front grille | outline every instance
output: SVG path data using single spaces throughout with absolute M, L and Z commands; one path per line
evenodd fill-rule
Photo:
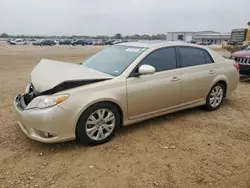
M 17 106 L 20 110 L 24 110 L 26 107 L 25 100 L 24 102 L 24 97 L 19 94 L 16 98 L 16 102 L 15 100 Z
M 21 95 L 19 94 L 16 98 L 16 103 L 17 107 L 21 110 L 25 110 L 25 109 L 32 100 L 37 97 L 37 95 L 32 84 L 31 84 L 29 88 L 29 90 L 28 88 L 26 92 L 28 93 L 26 93 Z
M 31 83 L 29 90 L 23 95 L 24 97 L 24 101 L 27 106 L 36 96 L 37 98 L 37 93 L 36 93 L 32 84 Z
M 238 64 L 245 65 L 250 65 L 250 58 L 237 58 L 235 59 Z

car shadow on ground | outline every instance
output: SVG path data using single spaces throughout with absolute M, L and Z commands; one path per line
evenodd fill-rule
M 132 134 L 143 130 L 144 129 L 150 129 L 150 127 L 155 126 L 161 126 L 165 123 L 167 127 L 167 122 L 176 119 L 187 116 L 191 114 L 197 114 L 206 112 L 203 107 L 195 107 L 197 108 L 188 109 L 177 112 L 164 115 L 147 120 L 128 126 L 122 127 L 117 131 L 116 135 L 112 138 L 110 142 L 116 142 L 116 139 L 125 135 Z M 38 149 L 42 149 L 56 151 L 60 150 L 61 151 L 66 151 L 78 149 L 86 149 L 94 146 L 90 146 L 82 144 L 81 142 L 77 140 L 59 143 L 53 144 L 40 143 L 40 142 L 33 141 L 28 138 L 27 137 L 28 142 L 36 148 Z M 227 101 L 225 99 L 225 105 L 227 105 Z M 95 146 L 93 147 L 97 147 L 99 146 Z M 108 143 L 104 144 L 105 145 Z
M 139 131 L 142 129 L 146 129 L 151 126 L 159 126 L 165 123 L 166 123 L 167 126 L 167 122 L 172 120 L 187 116 L 191 113 L 192 114 L 196 114 L 202 112 L 204 112 L 204 108 L 201 106 L 199 107 L 197 107 L 189 109 L 183 110 L 160 116 L 147 120 L 145 120 L 143 121 L 132 125 L 121 127 L 118 134 L 115 136 L 118 136 L 124 134 L 128 134 L 132 132 Z
M 141 129 L 150 129 L 150 127 L 155 126 L 161 126 L 165 123 L 167 127 L 167 122 L 173 120 L 185 117 L 190 115 L 197 114 L 198 117 L 200 113 L 211 113 L 208 111 L 204 110 L 204 106 L 199 106 L 201 107 L 197 107 L 180 111 L 157 117 L 147 120 L 128 126 L 122 127 L 117 131 L 116 135 L 112 138 L 110 142 L 116 142 L 116 139 L 125 135 L 132 134 L 138 132 L 143 130 Z M 84 149 L 85 150 L 92 147 L 99 147 L 97 146 L 91 146 L 83 144 L 78 140 L 64 142 L 60 143 L 50 144 L 42 143 L 35 141 L 31 140 L 28 138 L 24 141 L 27 141 L 27 144 L 32 145 L 32 148 L 39 151 L 61 151 L 59 152 L 65 151 L 80 150 Z M 233 105 L 233 101 L 231 101 L 227 99 L 225 99 L 221 108 L 226 107 Z M 103 144 L 107 146 L 107 143 Z
M 181 118 L 186 117 L 190 115 L 192 115 L 196 114 L 198 118 L 200 113 L 211 113 L 211 111 L 207 111 L 204 106 L 199 106 L 197 107 L 191 108 L 175 112 L 157 117 L 147 120 L 134 124 L 129 126 L 121 127 L 117 135 L 116 133 L 117 138 L 118 137 L 120 136 L 118 135 L 129 134 L 132 132 L 139 131 L 142 129 L 146 129 L 151 126 L 160 126 L 165 123 L 167 127 L 168 120 L 169 121 L 176 119 L 177 120 Z M 219 108 L 224 108 L 233 105 L 233 101 L 227 98 L 225 98 L 221 107 Z M 182 125 L 180 124 L 179 124 L 180 126 Z
M 185 116 L 191 113 L 198 113 L 198 114 L 203 111 L 204 113 L 204 108 L 202 107 L 198 107 L 190 109 L 189 109 L 157 117 L 147 120 L 128 126 L 122 127 L 117 131 L 115 136 L 109 141 L 114 143 L 116 139 L 124 135 L 132 134 L 143 129 L 148 129 L 153 123 L 153 126 L 160 126 L 164 123 L 167 123 L 168 119 L 170 121 L 174 119 Z M 31 147 L 35 150 L 40 152 L 47 151 L 61 151 L 59 152 L 80 149 L 86 149 L 90 147 L 99 147 L 97 146 L 91 146 L 83 144 L 78 140 L 69 141 L 60 143 L 49 143 L 51 144 L 46 143 L 42 143 L 26 138 L 24 141 Z
M 242 75 L 240 75 L 240 82 L 250 82 L 250 76 Z

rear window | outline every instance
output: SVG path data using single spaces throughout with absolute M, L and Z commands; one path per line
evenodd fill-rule
M 201 65 L 206 64 L 206 62 L 203 50 L 198 48 L 190 47 L 179 47 L 180 65 L 182 67 L 187 67 Z
M 209 53 L 205 50 L 204 51 L 206 63 L 210 64 L 208 63 L 214 63 L 214 61 Z

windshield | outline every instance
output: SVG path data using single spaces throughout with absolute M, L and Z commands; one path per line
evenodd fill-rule
M 111 75 L 116 76 L 120 75 L 138 56 L 144 52 L 147 48 L 139 47 L 119 46 L 113 46 L 103 50 L 95 55 L 91 57 L 82 63 L 82 65 Z
M 247 46 L 246 50 L 250 50 L 250 45 L 248 45 L 248 48 Z

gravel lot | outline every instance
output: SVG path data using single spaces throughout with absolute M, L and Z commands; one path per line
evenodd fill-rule
M 43 58 L 66 61 L 76 63 L 99 51 L 102 47 L 86 47 L 56 46 L 52 47 L 12 46 L 0 43 L 0 89 L 1 93 L 0 112 L 0 187 L 47 187 L 114 188 L 123 187 L 148 188 L 207 188 L 222 187 L 227 188 L 250 188 L 250 79 L 245 77 L 241 79 L 236 92 L 226 100 L 220 109 L 214 112 L 206 112 L 201 108 L 187 110 L 157 118 L 121 129 L 113 140 L 103 145 L 92 147 L 84 146 L 75 141 L 58 144 L 44 144 L 28 139 L 18 126 L 15 120 L 12 105 L 13 99 L 16 94 L 22 92 L 29 81 L 29 74 L 34 66 Z

